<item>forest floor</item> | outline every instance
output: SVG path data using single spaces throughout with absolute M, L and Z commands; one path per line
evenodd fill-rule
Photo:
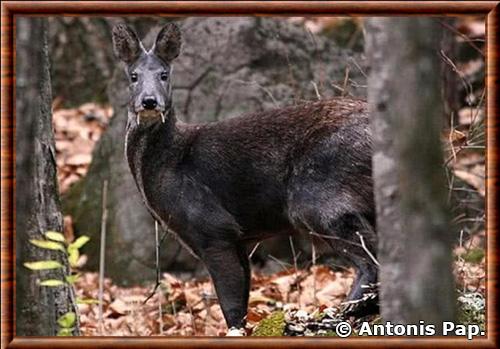
M 100 322 L 98 304 L 79 304 L 81 327 L 84 336 L 104 335 L 109 336 L 224 336 L 227 330 L 221 310 L 217 302 L 212 284 L 209 279 L 182 281 L 170 274 L 164 272 L 159 290 L 145 304 L 143 303 L 154 287 L 121 287 L 114 285 L 110 279 L 105 279 L 103 298 L 103 316 Z M 354 275 L 353 271 L 335 272 L 326 266 L 320 265 L 307 269 L 289 270 L 269 275 L 253 274 L 247 319 L 247 335 L 261 334 L 282 335 L 287 331 L 296 335 L 317 335 L 318 331 L 308 331 L 306 326 L 309 319 L 322 319 L 328 311 L 334 311 L 341 305 L 350 289 Z M 484 307 L 485 277 L 485 269 L 484 258 L 479 262 L 465 262 L 456 260 L 455 273 L 460 294 L 470 298 L 478 297 Z M 77 296 L 84 299 L 98 299 L 98 273 L 86 272 L 76 284 Z M 282 315 L 282 319 L 277 323 L 262 321 Z M 481 322 L 476 317 L 471 321 L 466 318 L 463 322 Z M 480 304 L 479 310 L 484 318 L 484 310 Z M 377 322 L 377 315 L 368 319 Z M 358 319 L 349 318 L 353 323 Z M 276 326 L 269 329 L 264 326 Z M 320 335 L 329 335 L 326 331 Z
M 87 302 L 79 305 L 82 335 L 133 336 L 167 335 L 193 336 L 220 336 L 225 334 L 227 329 L 211 283 L 208 278 L 184 281 L 171 274 L 163 273 L 159 290 L 143 305 L 144 301 L 152 291 L 153 284 L 148 286 L 120 287 L 114 284 L 113 280 L 105 279 L 104 284 L 102 320 L 99 316 L 99 306 L 94 302 Z M 484 220 L 485 170 L 484 150 L 480 145 L 484 136 L 484 130 L 477 126 L 477 121 L 484 119 L 481 109 L 464 108 L 459 114 L 459 124 L 443 132 L 443 140 L 446 150 L 450 195 L 466 193 L 453 205 L 456 210 L 455 221 L 461 228 L 454 253 L 455 259 L 454 271 L 459 294 L 477 294 L 484 300 L 485 286 L 485 243 Z M 314 335 L 303 326 L 307 319 L 319 319 L 327 312 L 341 305 L 350 289 L 354 276 L 353 270 L 334 271 L 323 264 L 306 268 L 291 268 L 269 275 L 253 272 L 247 323 L 247 334 L 251 334 L 263 320 L 282 313 L 278 326 L 280 332 L 270 332 L 281 334 L 287 329 L 296 335 Z M 89 103 L 73 109 L 54 109 L 54 123 L 59 183 L 61 192 L 65 192 L 74 183 L 86 175 L 92 156 L 92 150 L 113 114 L 110 108 Z M 75 285 L 79 299 L 98 299 L 98 273 L 84 272 Z M 67 235 L 71 235 L 71 217 L 65 217 Z M 471 204 L 475 213 L 471 215 Z

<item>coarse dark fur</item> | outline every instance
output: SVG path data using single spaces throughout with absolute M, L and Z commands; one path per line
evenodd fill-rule
M 114 48 L 118 57 L 127 64 L 131 95 L 126 138 L 126 154 L 129 165 L 146 206 L 164 228 L 175 232 L 183 243 L 204 262 L 212 278 L 228 327 L 244 327 L 250 283 L 250 270 L 247 252 L 247 244 L 275 235 L 303 232 L 319 235 L 339 254 L 344 256 L 358 271 L 349 299 L 358 299 L 364 294 L 361 285 L 377 281 L 377 269 L 361 243 L 361 235 L 368 249 L 375 255 L 374 210 L 371 171 L 371 138 L 366 103 L 359 100 L 340 98 L 315 102 L 238 117 L 215 123 L 189 125 L 176 120 L 171 97 L 171 62 L 180 53 L 181 35 L 177 26 L 169 23 L 159 34 L 154 47 L 149 52 L 143 48 L 134 32 L 122 24 L 113 29 Z

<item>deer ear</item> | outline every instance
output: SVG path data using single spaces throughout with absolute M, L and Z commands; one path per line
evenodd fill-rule
M 166 62 L 170 62 L 178 56 L 180 52 L 181 44 L 181 32 L 178 26 L 174 23 L 169 23 L 162 28 L 158 35 L 156 39 L 154 50 L 155 54 Z
M 137 36 L 133 30 L 128 26 L 123 24 L 119 24 L 114 27 L 112 31 L 113 45 L 114 52 L 118 59 L 123 61 L 128 64 L 133 63 L 140 55 L 143 49 Z

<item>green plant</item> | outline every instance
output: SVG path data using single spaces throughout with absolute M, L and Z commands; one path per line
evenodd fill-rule
M 283 335 L 286 323 L 285 322 L 285 316 L 283 311 L 278 311 L 273 313 L 267 318 L 262 320 L 257 326 L 253 332 L 252 336 L 281 336 Z
M 60 317 L 57 321 L 60 328 L 57 334 L 59 336 L 71 336 L 73 332 L 75 323 L 76 323 L 76 314 L 73 312 L 68 312 Z
M 39 285 L 49 287 L 73 287 L 74 283 L 78 280 L 80 274 L 72 271 L 78 267 L 78 261 L 80 257 L 80 249 L 91 239 L 84 235 L 79 237 L 73 242 L 68 242 L 62 233 L 52 231 L 48 231 L 44 234 L 45 240 L 35 239 L 28 240 L 31 244 L 40 248 L 50 250 L 59 251 L 63 253 L 69 264 L 70 268 L 64 268 L 64 265 L 57 260 L 45 260 L 28 262 L 22 263 L 25 267 L 31 270 L 36 271 L 56 269 L 63 269 L 63 279 L 47 279 L 39 281 Z M 57 334 L 59 336 L 70 336 L 73 332 L 77 319 L 77 315 L 73 312 L 68 312 L 60 317 L 57 321 L 60 328 Z M 92 299 L 77 299 L 77 303 L 95 303 L 96 301 Z

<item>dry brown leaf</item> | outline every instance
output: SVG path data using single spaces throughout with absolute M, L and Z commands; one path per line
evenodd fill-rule
M 112 314 L 116 314 L 125 315 L 132 311 L 132 307 L 121 299 L 116 299 L 109 305 L 108 309 L 112 311 Z
M 275 299 L 263 295 L 263 288 L 258 288 L 260 289 L 256 290 L 250 292 L 249 301 L 249 305 L 255 305 L 259 303 L 267 303 L 275 301 L 273 300 Z
M 251 322 L 256 323 L 260 322 L 264 317 L 264 316 L 265 315 L 260 312 L 253 310 L 255 309 L 250 308 L 248 311 L 247 316 L 247 321 Z
M 484 166 L 480 165 L 477 165 L 467 171 L 455 169 L 454 175 L 458 177 L 465 182 L 473 187 L 483 196 L 485 196 L 485 181 Z
M 65 215 L 63 221 L 63 230 L 65 238 L 67 242 L 73 242 L 74 240 L 74 233 L 72 217 L 69 215 Z
M 96 143 L 102 134 L 108 121 L 112 115 L 112 109 L 108 107 L 103 107 L 90 102 L 81 106 L 77 109 L 58 109 L 53 112 L 53 123 L 55 131 L 56 149 L 56 161 L 59 173 L 58 178 L 60 191 L 65 192 L 77 181 L 86 174 L 91 158 L 92 151 Z
M 85 165 L 90 163 L 91 161 L 91 155 L 89 154 L 76 154 L 69 156 L 66 160 L 66 165 L 72 166 Z
M 484 118 L 484 109 L 475 107 L 464 107 L 458 111 L 458 117 L 460 125 L 466 125 L 464 126 L 470 125 L 474 123 L 476 123 Z

